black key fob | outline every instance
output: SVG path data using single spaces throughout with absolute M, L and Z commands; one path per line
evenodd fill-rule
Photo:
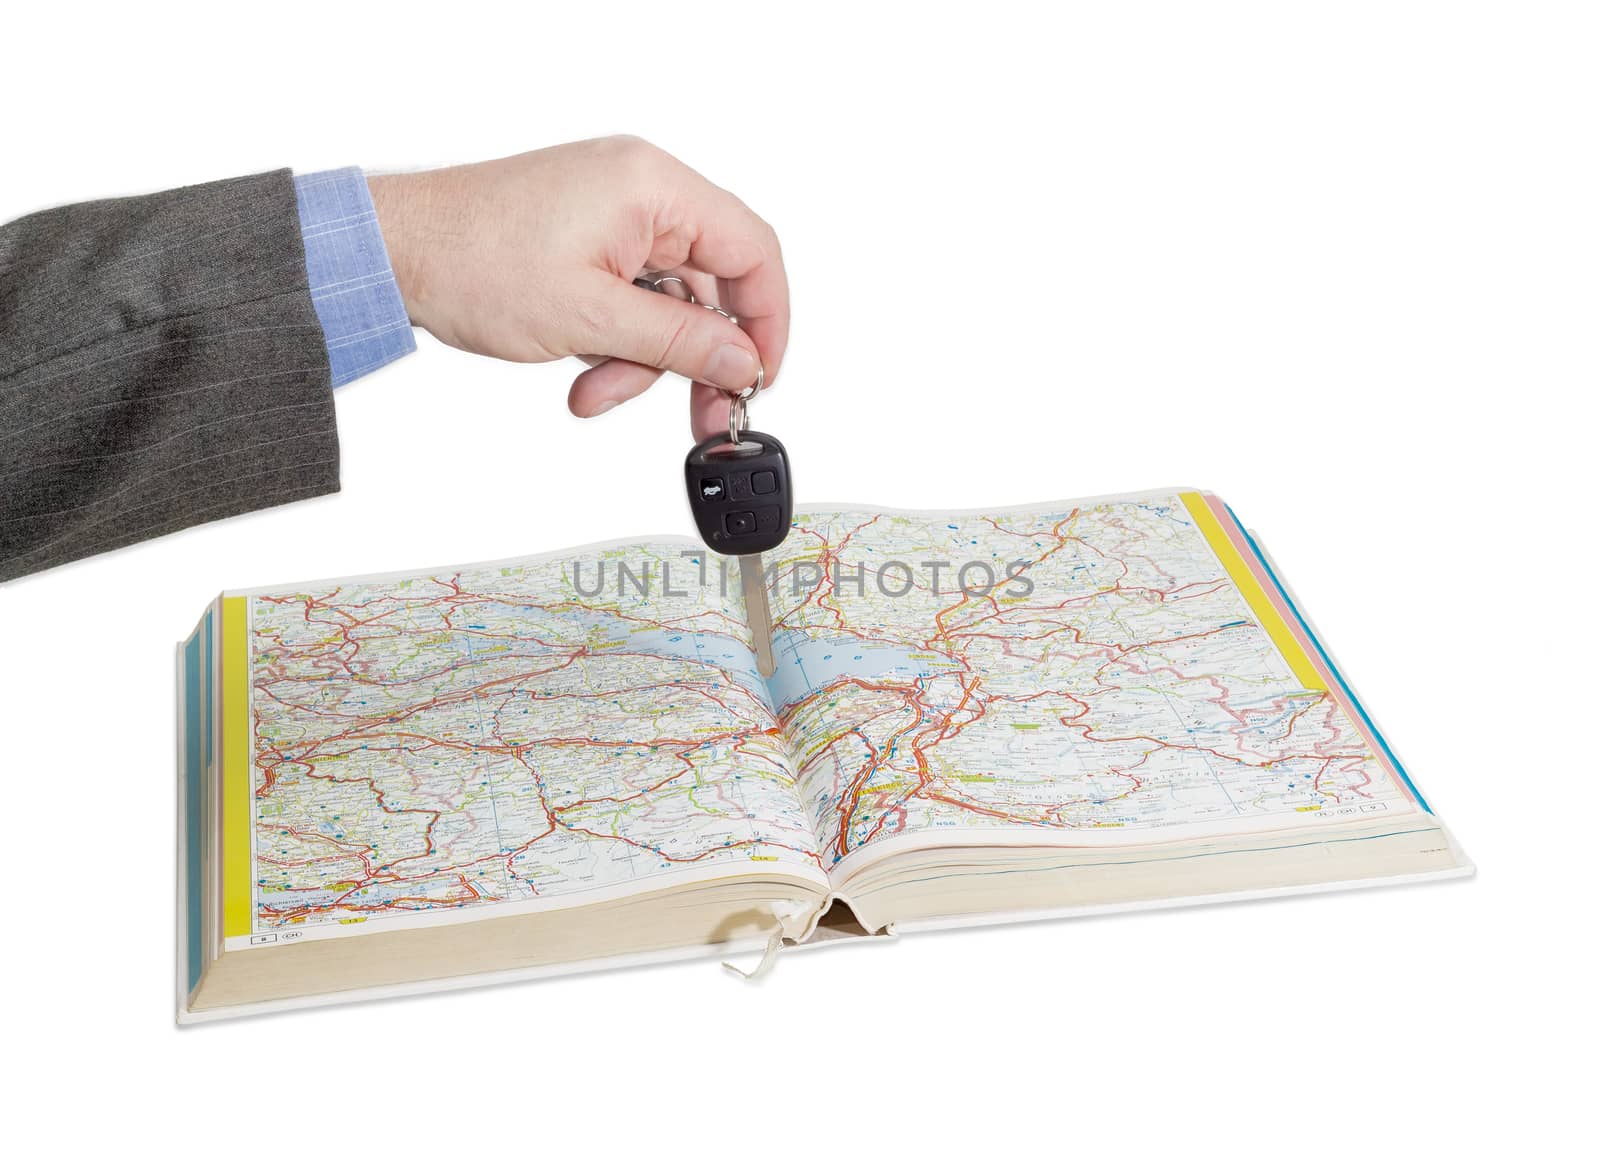
M 726 433 L 699 442 L 689 453 L 684 464 L 688 495 L 698 530 L 708 546 L 720 554 L 739 556 L 756 554 L 776 548 L 788 534 L 792 517 L 792 485 L 787 454 L 781 443 L 772 435 L 746 430 L 739 434 L 737 443 Z

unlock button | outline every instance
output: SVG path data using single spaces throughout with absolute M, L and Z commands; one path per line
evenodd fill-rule
M 752 512 L 746 511 L 727 513 L 724 520 L 727 533 L 734 536 L 752 534 L 756 529 L 756 517 Z

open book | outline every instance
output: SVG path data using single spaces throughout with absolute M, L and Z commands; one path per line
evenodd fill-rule
M 688 538 L 640 539 L 494 563 L 223 594 L 179 651 L 179 1015 L 181 1020 L 698 954 L 733 953 L 982 922 L 1466 875 L 1472 866 L 1416 789 L 1254 542 L 1219 499 L 1191 490 L 987 510 L 920 512 L 841 506 L 800 508 L 788 541 L 769 560 L 777 674 L 757 674 L 735 566 Z

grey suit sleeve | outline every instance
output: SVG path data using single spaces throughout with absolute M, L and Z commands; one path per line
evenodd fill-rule
M 84 203 L 43 211 L 0 227 L 0 581 L 218 518 L 338 490 L 338 445 L 327 349 L 309 293 L 292 177 L 286 170 L 131 198 Z

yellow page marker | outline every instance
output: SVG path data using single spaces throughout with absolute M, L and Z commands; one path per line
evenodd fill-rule
M 233 597 L 223 599 L 222 655 L 223 665 L 223 916 L 225 937 L 247 936 L 251 931 L 251 861 L 248 660 L 247 598 Z
M 1180 497 L 1226 571 L 1302 685 L 1309 690 L 1327 692 L 1329 688 L 1288 626 L 1273 606 L 1266 593 L 1202 496 L 1194 492 L 1183 492 Z

